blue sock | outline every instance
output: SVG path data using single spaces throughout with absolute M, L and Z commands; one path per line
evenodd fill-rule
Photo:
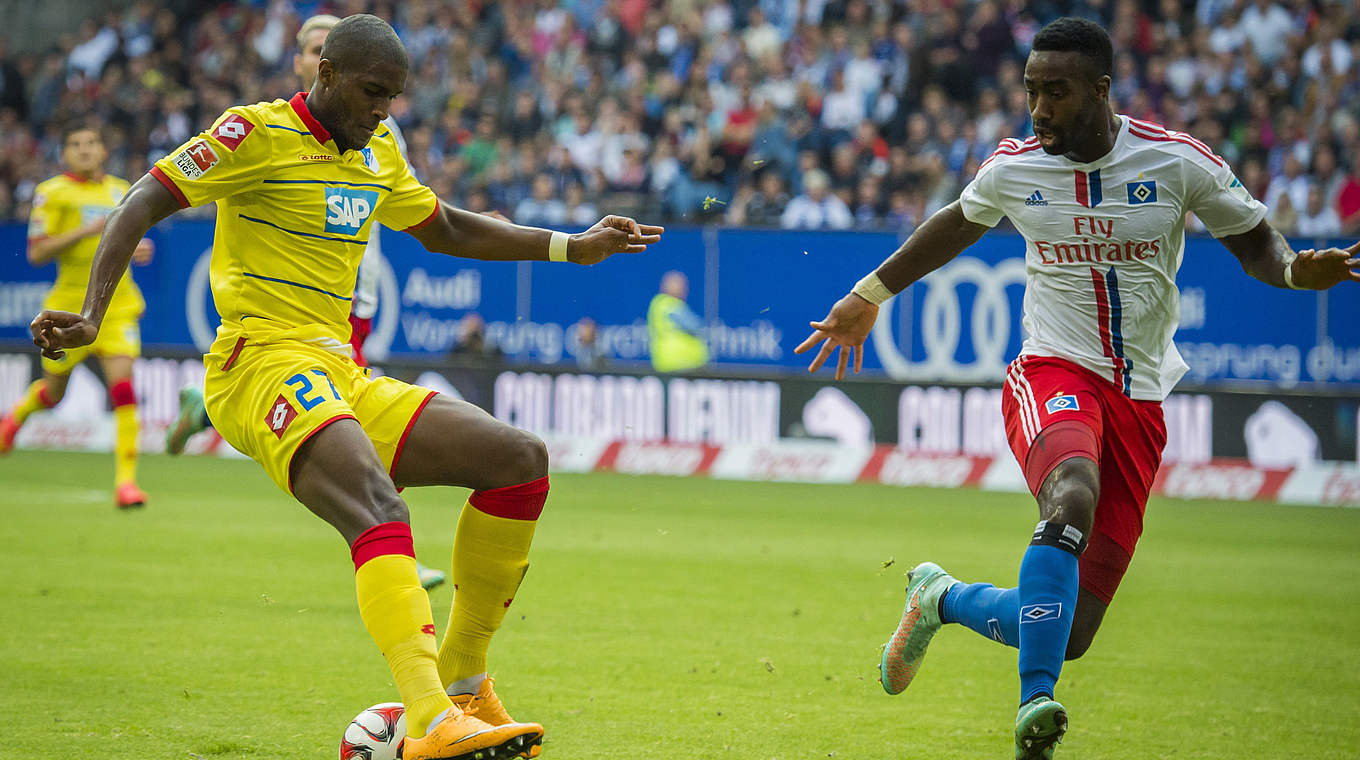
M 1015 647 L 1019 645 L 1019 592 L 1017 588 L 999 589 L 991 584 L 982 583 L 968 584 L 959 583 L 953 586 L 944 596 L 941 603 L 941 617 L 944 622 L 960 623 L 982 635 L 1009 646 Z
M 1080 532 L 1071 527 L 1041 521 L 1036 529 L 1035 535 L 1022 560 L 1019 579 L 1019 665 L 1022 704 L 1040 693 L 1052 696 L 1064 661 L 1078 593 L 1078 558 L 1086 543 Z

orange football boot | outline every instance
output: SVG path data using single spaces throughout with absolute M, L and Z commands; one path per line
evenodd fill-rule
M 508 713 L 494 690 L 494 679 L 488 676 L 483 681 L 476 694 L 449 695 L 456 707 L 461 707 L 466 713 L 486 722 L 497 726 L 517 723 Z M 544 730 L 540 724 L 535 723 L 517 724 L 531 726 L 537 731 L 537 735 L 529 738 L 517 757 L 523 758 L 536 758 L 541 753 Z
M 134 483 L 129 481 L 116 487 L 115 495 L 116 497 L 116 505 L 118 509 L 127 509 L 143 507 L 147 501 L 147 495 Z
M 21 426 L 15 421 L 13 413 L 6 413 L 3 418 L 0 418 L 0 454 L 7 454 L 13 449 L 14 441 Z
M 405 738 L 402 752 L 403 760 L 509 760 L 526 752 L 533 741 L 541 738 L 543 728 L 535 724 L 508 723 L 503 725 L 493 725 L 466 712 L 455 704 L 435 718 L 423 738 Z

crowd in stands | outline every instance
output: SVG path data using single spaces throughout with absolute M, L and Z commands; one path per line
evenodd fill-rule
M 1040 0 L 667 0 L 506 0 L 259 0 L 215 5 L 140 0 L 120 11 L 82 22 L 42 51 L 20 53 L 0 42 L 0 219 L 26 219 L 35 184 L 58 171 L 60 124 L 91 115 L 106 123 L 111 172 L 133 179 L 232 105 L 288 97 L 299 88 L 291 70 L 295 31 L 309 14 L 372 12 L 392 21 L 411 54 L 406 92 L 394 105 L 416 174 L 441 196 L 471 210 L 497 209 L 520 223 L 570 228 L 589 224 L 603 211 L 637 214 L 650 220 L 793 228 L 879 228 L 905 233 L 954 198 L 1002 137 L 1031 134 L 1021 71 L 1030 41 L 1042 24 L 1065 13 L 1092 18 L 1110 29 L 1116 52 L 1112 99 L 1119 112 L 1192 133 L 1230 161 L 1244 185 L 1269 205 L 1272 223 L 1291 235 L 1321 237 L 1360 233 L 1360 6 L 1351 0 Z

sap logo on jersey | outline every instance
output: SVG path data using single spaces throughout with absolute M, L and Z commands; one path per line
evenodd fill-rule
M 378 193 L 374 191 L 345 188 L 325 187 L 325 193 L 327 214 L 325 228 L 327 232 L 347 234 L 358 234 L 362 226 L 373 211 L 377 203 Z
M 1051 415 L 1058 412 L 1067 411 L 1075 411 L 1079 410 L 1077 398 L 1073 395 L 1059 395 L 1047 400 L 1045 406 L 1047 413 Z

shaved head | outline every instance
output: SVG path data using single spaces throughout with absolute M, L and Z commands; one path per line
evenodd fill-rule
M 330 60 L 337 72 L 346 73 L 364 69 L 379 61 L 396 64 L 405 69 L 409 68 L 408 56 L 402 43 L 390 25 L 379 17 L 368 14 L 355 14 L 340 20 L 327 35 L 321 51 L 321 58 Z
M 307 96 L 307 107 L 334 139 L 341 151 L 359 149 L 367 145 L 382 120 L 388 118 L 392 101 L 404 90 L 409 68 L 408 58 L 404 47 L 390 25 L 374 15 L 357 14 L 344 18 L 331 29 L 321 44 L 315 75 L 315 87 Z M 312 37 L 320 37 L 319 31 L 312 31 Z

